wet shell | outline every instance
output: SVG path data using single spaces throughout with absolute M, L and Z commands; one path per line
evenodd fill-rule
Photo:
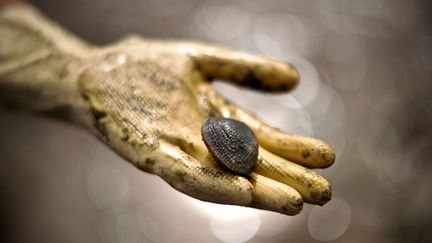
M 252 130 L 248 126 L 241 122 L 232 119 L 222 118 L 210 118 L 203 123 L 201 131 L 203 140 L 213 157 L 231 171 L 239 174 L 246 175 L 253 171 L 257 164 L 258 152 L 258 142 Z

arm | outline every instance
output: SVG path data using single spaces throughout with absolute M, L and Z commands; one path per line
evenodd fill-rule
M 76 116 L 69 114 L 77 111 L 77 103 L 76 90 L 78 76 L 82 73 L 93 50 L 89 45 L 66 32 L 53 23 L 46 20 L 35 10 L 30 6 L 23 3 L 14 3 L 4 6 L 0 11 L 0 101 L 8 106 L 28 110 L 34 112 L 55 113 L 61 116 L 66 116 L 70 119 Z
M 247 206 L 269 210 L 291 215 L 296 214 L 302 209 L 303 202 L 322 205 L 331 199 L 331 187 L 325 179 L 309 168 L 326 168 L 334 162 L 334 151 L 325 143 L 316 139 L 297 136 L 284 133 L 267 125 L 228 101 L 214 91 L 209 83 L 214 78 L 224 79 L 238 85 L 269 92 L 287 91 L 295 87 L 299 78 L 295 67 L 255 55 L 204 44 L 180 41 L 164 41 L 148 40 L 137 37 L 130 37 L 107 47 L 93 47 L 74 37 L 46 19 L 28 5 L 16 4 L 0 9 L 0 103 L 35 112 L 54 114 L 84 126 L 117 153 L 140 169 L 159 176 L 176 189 L 193 197 L 206 201 Z M 209 116 L 219 116 L 243 121 L 255 132 L 260 144 L 257 168 L 249 176 L 241 176 L 229 173 L 212 160 L 200 134 L 202 124 Z

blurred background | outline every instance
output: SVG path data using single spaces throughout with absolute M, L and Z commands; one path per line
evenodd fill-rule
M 251 51 L 294 64 L 300 71 L 302 79 L 300 86 L 290 94 L 270 95 L 244 90 L 221 83 L 215 83 L 216 89 L 242 107 L 251 111 L 272 125 L 292 133 L 321 138 L 336 148 L 337 162 L 330 168 L 318 171 L 329 180 L 333 188 L 333 199 L 323 207 L 306 205 L 299 215 L 292 217 L 253 209 L 204 203 L 177 192 L 159 178 L 139 171 L 115 154 L 84 130 L 47 118 L 4 110 L 0 110 L 0 188 L 1 242 L 321 242 L 432 242 L 432 162 L 429 154 L 432 150 L 432 20 L 430 1 L 368 0 L 297 1 L 287 0 L 200 1 L 196 0 L 55 0 L 34 0 L 34 5 L 75 34 L 94 44 L 108 44 L 130 33 L 156 38 L 182 38 L 200 40 Z

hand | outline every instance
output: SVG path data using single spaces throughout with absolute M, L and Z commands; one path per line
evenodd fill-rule
M 331 165 L 335 158 L 334 152 L 327 144 L 315 139 L 296 136 L 284 133 L 263 123 L 250 114 L 227 101 L 213 90 L 209 81 L 215 78 L 231 81 L 236 84 L 264 91 L 287 91 L 295 87 L 299 78 L 295 67 L 249 54 L 197 43 L 168 41 L 148 41 L 134 36 L 115 45 L 96 51 L 86 69 L 77 81 L 83 109 L 81 121 L 102 140 L 115 151 L 142 170 L 159 176 L 176 189 L 193 197 L 210 202 L 248 206 L 293 215 L 301 211 L 303 202 L 322 205 L 331 199 L 331 188 L 327 181 L 309 168 L 323 168 Z M 211 158 L 200 134 L 202 122 L 210 116 L 221 116 L 242 121 L 253 130 L 260 144 L 257 168 L 247 177 L 232 174 L 219 167 Z
M 288 91 L 298 83 L 298 73 L 294 67 L 253 55 L 196 43 L 168 41 L 148 41 L 133 36 L 115 45 L 104 48 L 94 47 L 73 36 L 48 20 L 28 4 L 18 3 L 3 7 L 0 11 L 0 103 L 34 112 L 59 116 L 85 126 L 119 154 L 142 170 L 158 175 L 178 190 L 198 199 L 219 203 L 249 206 L 293 215 L 301 210 L 303 202 L 322 205 L 332 198 L 329 182 L 308 168 L 324 168 L 334 163 L 334 152 L 329 146 L 319 140 L 290 135 L 270 127 L 226 100 L 214 91 L 208 81 L 216 77 L 236 84 L 264 91 Z M 210 116 L 221 116 L 242 121 L 254 130 L 260 144 L 257 168 L 245 178 L 226 171 L 213 162 L 202 140 L 200 133 L 202 122 Z

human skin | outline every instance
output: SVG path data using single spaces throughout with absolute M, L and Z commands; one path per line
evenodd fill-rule
M 260 121 L 251 114 L 230 103 L 213 89 L 210 81 L 217 78 L 238 85 L 268 92 L 285 92 L 295 87 L 299 79 L 299 74 L 293 66 L 251 54 L 196 42 L 168 40 L 150 40 L 135 36 L 131 36 L 111 45 L 102 47 L 93 46 L 68 33 L 56 24 L 51 22 L 31 6 L 22 2 L 4 5 L 0 10 L 0 102 L 6 106 L 52 116 L 83 127 L 88 130 L 121 156 L 141 170 L 158 175 L 176 189 L 195 198 L 212 202 L 253 207 L 293 215 L 301 211 L 303 202 L 322 205 L 332 198 L 330 184 L 310 168 L 324 168 L 331 165 L 335 158 L 334 151 L 326 144 L 320 140 L 287 134 Z M 244 176 L 233 174 L 223 169 L 213 160 L 201 138 L 201 124 L 211 116 L 231 118 L 242 121 L 253 130 L 260 144 L 257 167 L 251 174 Z

